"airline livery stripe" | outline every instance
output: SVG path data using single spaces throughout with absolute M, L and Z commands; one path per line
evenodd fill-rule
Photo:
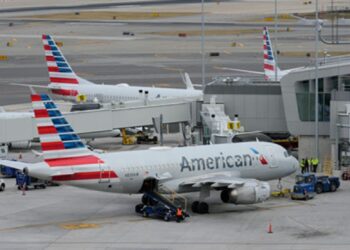
M 54 181 L 68 181 L 83 180 L 102 179 L 114 178 L 118 178 L 117 174 L 113 171 L 97 171 L 93 172 L 83 172 L 77 173 L 70 175 L 53 176 L 52 179 Z
M 49 72 L 59 72 L 59 68 L 57 67 L 51 67 L 49 66 L 48 68 Z
M 272 70 L 273 72 L 274 68 L 273 66 L 268 64 L 264 64 L 264 69 L 271 70 Z
M 52 82 L 59 83 L 67 83 L 74 84 L 78 84 L 78 83 L 77 79 L 67 78 L 58 78 L 50 77 L 50 81 Z
M 61 142 L 42 142 L 41 145 L 43 151 L 57 150 L 64 149 L 65 149 L 63 142 L 59 141 Z
M 35 118 L 45 118 L 49 117 L 48 111 L 44 109 L 39 109 L 41 110 L 34 110 Z
M 46 61 L 55 62 L 56 61 L 54 56 L 46 56 L 45 59 L 46 57 Z
M 32 95 L 31 96 L 31 101 L 33 102 L 37 101 L 41 101 L 41 99 L 40 95 L 34 94 Z
M 38 131 L 39 135 L 48 134 L 56 134 L 57 132 L 56 128 L 53 126 L 41 126 L 39 127 L 38 125 Z
M 104 161 L 93 155 L 85 155 L 87 156 L 68 157 L 64 158 L 48 159 L 44 161 L 51 167 L 55 167 L 72 166 L 82 165 L 91 164 L 102 164 L 105 162 Z
M 53 94 L 67 96 L 76 96 L 78 95 L 78 91 L 74 90 L 62 89 L 52 89 L 51 91 Z

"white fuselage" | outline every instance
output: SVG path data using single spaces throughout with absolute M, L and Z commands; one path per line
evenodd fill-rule
M 169 189 L 178 192 L 187 192 L 187 190 L 181 188 L 181 184 L 186 178 L 206 175 L 216 173 L 230 173 L 232 176 L 240 178 L 250 178 L 260 180 L 269 180 L 281 178 L 291 174 L 298 168 L 298 161 L 293 157 L 288 155 L 285 149 L 276 144 L 261 142 L 248 142 L 244 143 L 225 144 L 172 148 L 160 147 L 148 150 L 98 154 L 99 158 L 104 161 L 104 164 L 90 168 L 82 166 L 78 166 L 70 168 L 74 173 L 95 171 L 108 172 L 112 171 L 118 177 L 106 178 L 106 175 L 100 174 L 105 177 L 87 180 L 66 180 L 60 182 L 63 184 L 101 191 L 121 193 L 139 193 L 145 179 L 150 178 L 157 179 L 160 185 L 163 185 Z M 38 167 L 34 168 L 30 174 L 37 177 L 50 179 L 55 171 L 65 172 L 63 169 L 49 169 L 46 163 L 44 168 L 43 163 L 39 163 Z M 266 163 L 262 163 L 261 157 L 265 158 Z
M 59 97 L 69 100 L 76 100 L 76 95 L 83 95 L 87 97 L 87 101 L 91 102 L 97 100 L 102 103 L 111 102 L 122 102 L 133 101 L 142 99 L 147 98 L 150 100 L 155 99 L 178 98 L 191 98 L 197 100 L 202 99 L 203 93 L 201 90 L 189 89 L 162 88 L 154 87 L 129 86 L 125 84 L 111 85 L 107 85 L 89 84 L 85 85 L 77 84 L 79 85 L 69 84 L 61 84 L 58 86 L 54 84 L 50 84 L 48 88 L 59 90 L 63 90 L 66 94 L 64 95 L 58 94 Z M 57 92 L 52 92 L 57 95 Z

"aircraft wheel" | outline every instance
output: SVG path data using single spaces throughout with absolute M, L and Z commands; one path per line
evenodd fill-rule
M 330 190 L 331 192 L 335 192 L 337 188 L 335 183 L 332 182 L 330 185 Z
M 135 206 L 135 212 L 138 213 L 142 213 L 142 209 L 144 206 L 144 204 L 139 204 Z
M 321 183 L 318 183 L 316 186 L 316 193 L 319 194 L 323 192 L 323 188 Z
M 203 214 L 204 214 L 209 212 L 209 207 L 207 203 L 205 202 L 200 202 L 198 208 L 198 213 Z
M 194 201 L 192 204 L 191 209 L 193 213 L 198 213 L 199 203 L 199 201 Z

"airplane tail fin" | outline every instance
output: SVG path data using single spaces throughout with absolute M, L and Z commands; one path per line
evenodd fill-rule
M 264 27 L 263 34 L 263 39 L 264 59 L 264 68 L 265 78 L 268 80 L 278 80 L 280 74 L 280 70 L 275 60 L 272 46 L 269 31 L 267 27 Z M 275 73 L 276 74 L 275 70 L 277 69 L 277 79 L 275 79 L 276 77 Z
M 74 163 L 86 164 L 97 163 L 101 160 L 95 156 L 93 152 L 88 149 L 83 143 L 78 135 L 74 131 L 50 97 L 46 94 L 32 94 L 31 97 L 35 119 L 37 124 L 37 128 L 42 150 L 42 155 L 45 161 L 50 166 L 74 165 Z
M 50 80 L 51 84 L 59 86 L 63 84 L 69 84 L 73 85 L 84 84 L 93 84 L 88 81 L 77 76 L 59 48 L 53 38 L 49 35 L 42 35 L 42 40 L 45 52 L 45 58 L 47 63 Z
M 181 74 L 183 81 L 185 84 L 187 89 L 194 89 L 193 84 L 188 73 L 186 72 L 183 74 Z

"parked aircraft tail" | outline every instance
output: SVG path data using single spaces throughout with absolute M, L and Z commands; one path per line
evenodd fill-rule
M 73 162 L 79 162 L 82 164 L 87 164 L 93 162 L 97 163 L 99 159 L 94 156 L 94 153 L 87 148 L 61 113 L 50 97 L 46 94 L 33 94 L 31 97 L 35 119 L 37 124 L 37 128 L 42 150 L 42 155 L 46 162 L 50 164 L 51 163 L 56 166 L 58 164 L 70 164 Z
M 267 27 L 264 27 L 263 32 L 263 39 L 264 59 L 264 69 L 265 77 L 267 80 L 279 80 L 281 73 L 281 71 L 276 63 L 274 56 L 273 50 L 270 37 L 269 32 Z M 277 70 L 277 79 L 276 78 L 276 74 L 275 70 Z
M 63 84 L 70 84 L 74 85 L 81 84 L 93 84 L 93 83 L 81 78 L 77 76 L 59 48 L 53 38 L 49 35 L 44 34 L 42 37 L 42 41 L 44 46 L 45 54 L 45 58 L 47 63 L 50 80 L 51 84 L 59 86 Z

